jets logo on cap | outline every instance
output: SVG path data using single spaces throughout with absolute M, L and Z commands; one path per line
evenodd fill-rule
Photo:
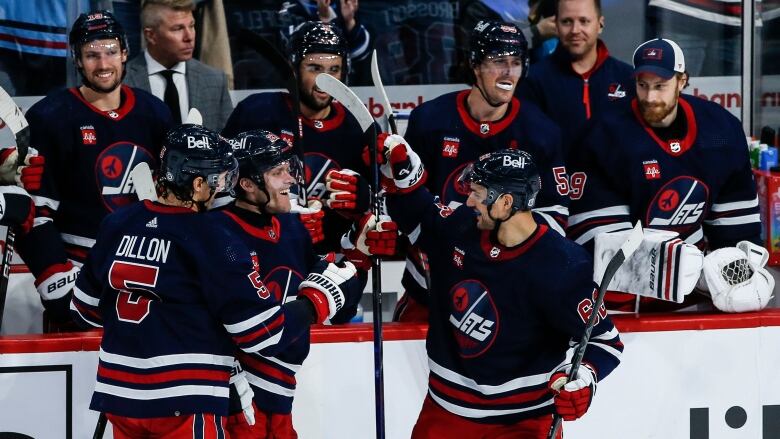
M 643 52 L 643 59 L 647 59 L 660 60 L 662 59 L 663 51 L 662 49 L 658 48 L 646 48 Z

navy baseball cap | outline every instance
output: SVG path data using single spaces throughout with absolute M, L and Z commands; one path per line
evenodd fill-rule
M 636 49 L 633 55 L 633 60 L 634 68 L 633 77 L 643 73 L 652 73 L 664 79 L 669 79 L 677 73 L 685 73 L 685 62 L 683 53 L 680 47 L 672 40 L 657 38 L 643 43 Z

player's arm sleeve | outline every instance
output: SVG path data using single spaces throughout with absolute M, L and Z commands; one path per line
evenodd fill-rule
M 569 214 L 568 177 L 562 154 L 559 129 L 551 125 L 546 132 L 550 142 L 545 149 L 546 154 L 540 154 L 540 157 L 534 157 L 537 161 L 541 179 L 541 189 L 537 197 L 536 204 L 532 211 L 534 217 L 537 223 L 547 224 L 552 229 L 564 236 Z
M 205 286 L 206 300 L 222 321 L 223 325 L 238 347 L 244 352 L 272 355 L 282 350 L 308 330 L 311 323 L 313 313 L 302 300 L 292 301 L 286 304 L 282 304 L 275 300 L 261 280 L 261 276 L 254 268 L 251 262 L 249 249 L 242 243 L 227 233 L 215 234 L 218 239 L 212 240 L 211 250 L 208 254 L 216 255 L 214 259 L 200 269 Z
M 553 285 L 545 296 L 545 303 L 543 307 L 547 319 L 554 328 L 570 337 L 570 347 L 579 343 L 586 328 L 587 321 L 594 308 L 598 287 L 592 279 L 592 264 L 588 258 L 576 263 L 562 271 L 563 276 L 550 281 Z M 623 345 L 618 331 L 608 316 L 603 304 L 598 310 L 597 322 L 593 329 L 582 361 L 588 364 L 596 371 L 599 382 L 612 372 L 620 363 L 623 350 Z
M 345 35 L 348 45 L 350 59 L 354 62 L 360 62 L 367 59 L 370 57 L 372 44 L 371 36 L 368 30 L 356 18 L 356 23 L 351 31 L 346 31 L 346 27 L 342 25 L 345 31 Z
M 631 225 L 628 196 L 611 177 L 610 171 L 604 167 L 604 160 L 598 156 L 597 151 L 592 145 L 609 145 L 609 140 L 600 135 L 600 130 L 597 126 L 580 146 L 576 146 L 568 164 L 570 205 L 567 232 L 568 237 L 584 247 L 592 254 L 595 236 L 601 233 L 630 229 Z
M 86 329 L 99 328 L 103 327 L 103 321 L 100 306 L 103 290 L 103 284 L 97 271 L 100 266 L 100 262 L 108 258 L 103 243 L 113 234 L 111 224 L 112 216 L 108 216 L 102 221 L 95 244 L 90 251 L 83 266 L 78 273 L 70 300 L 69 307 L 71 318 L 80 326 Z
M 735 246 L 738 241 L 747 240 L 763 246 L 760 236 L 761 230 L 761 220 L 755 181 L 750 165 L 747 154 L 748 149 L 744 138 L 741 138 L 740 152 L 745 152 L 734 159 L 740 166 L 731 174 L 714 201 L 704 221 L 703 230 L 708 242 L 708 248 L 712 250 L 724 247 Z

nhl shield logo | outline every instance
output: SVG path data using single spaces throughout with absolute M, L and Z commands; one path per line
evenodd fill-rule
M 490 257 L 495 258 L 497 258 L 500 254 L 500 249 L 494 246 L 495 247 L 492 247 L 489 254 L 490 254 Z
M 497 309 L 487 288 L 477 280 L 466 280 L 458 283 L 450 290 L 451 306 L 449 321 L 452 325 L 452 330 L 458 347 L 459 355 L 465 358 L 471 358 L 479 356 L 486 352 L 496 339 L 499 327 L 499 317 Z
M 324 125 L 323 121 L 319 120 L 315 120 L 313 123 L 313 126 L 317 129 L 321 129 L 325 126 Z
M 490 124 L 486 123 L 482 123 L 481 125 L 480 123 L 480 133 L 484 135 L 484 134 L 488 134 L 490 131 Z
M 109 110 L 111 111 L 107 111 L 106 113 L 110 118 L 115 119 L 119 118 L 119 113 L 115 112 L 117 111 Z

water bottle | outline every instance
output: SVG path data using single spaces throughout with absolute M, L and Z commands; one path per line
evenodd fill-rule
M 357 306 L 357 310 L 355 315 L 350 321 L 350 323 L 361 323 L 364 321 L 363 318 L 364 311 L 363 306 L 359 303 Z

